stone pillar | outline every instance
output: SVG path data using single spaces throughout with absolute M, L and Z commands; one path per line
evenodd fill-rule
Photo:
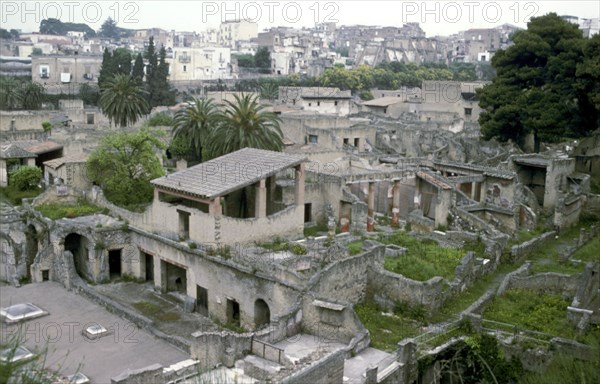
M 447 226 L 448 222 L 447 218 L 451 205 L 452 191 L 448 189 L 437 189 L 437 203 L 435 209 L 435 227 L 443 226 Z
M 179 159 L 176 163 L 176 171 L 178 171 L 183 170 L 187 168 L 187 161 L 184 159 Z
M 295 200 L 296 206 L 304 206 L 305 192 L 305 173 L 304 164 L 301 164 L 295 167 Z
M 255 186 L 256 190 L 255 197 L 255 218 L 262 218 L 266 217 L 267 196 L 267 192 L 265 179 L 261 179 Z
M 218 217 L 222 215 L 222 208 L 220 200 L 220 197 L 217 197 L 213 199 L 209 205 L 209 214 L 212 216 Z
M 374 214 L 375 206 L 375 182 L 369 182 L 368 193 L 367 204 L 368 208 L 367 219 L 367 232 L 373 232 L 375 228 L 375 218 Z
M 167 290 L 167 267 L 166 262 L 162 260 L 157 256 L 153 256 L 154 260 L 154 279 L 155 289 L 165 294 Z
M 392 194 L 393 194 L 392 199 L 392 227 L 399 227 L 400 211 L 400 180 L 394 180 L 394 184 Z
M 477 182 L 472 182 L 471 185 L 471 199 L 475 200 L 476 196 L 476 194 Z
M 378 368 L 376 365 L 372 365 L 367 368 L 367 369 L 365 373 L 366 378 L 365 379 L 365 384 L 377 384 L 377 380 Z
M 422 180 L 418 177 L 416 177 L 415 180 L 414 204 L 413 210 L 414 209 L 421 209 L 421 198 L 422 200 L 421 188 Z
M 416 350 L 416 344 L 413 339 L 404 339 L 398 343 L 398 361 L 401 365 L 403 371 L 401 376 L 403 380 L 401 381 L 404 383 L 411 383 L 415 382 L 418 378 L 418 366 Z

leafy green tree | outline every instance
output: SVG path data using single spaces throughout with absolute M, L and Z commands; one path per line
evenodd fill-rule
M 150 117 L 146 123 L 148 127 L 170 126 L 174 126 L 174 118 L 169 115 L 169 114 L 162 112 L 161 113 L 157 113 Z
M 208 145 L 208 158 L 215 158 L 247 147 L 277 151 L 281 151 L 283 147 L 283 136 L 280 126 L 281 121 L 276 114 L 264 110 L 265 106 L 259 104 L 256 96 L 246 95 L 239 96 L 235 94 L 235 102 L 225 100 L 226 106 L 219 123 L 211 130 L 210 141 Z
M 154 80 L 157 75 L 156 73 L 158 68 L 158 56 L 155 48 L 154 39 L 151 35 L 148 42 L 148 46 L 145 52 L 144 57 L 148 62 L 146 69 L 146 80 L 148 84 L 153 84 Z
M 173 137 L 176 139 L 183 138 L 189 142 L 194 154 L 198 160 L 203 160 L 202 148 L 206 147 L 208 138 L 210 134 L 211 130 L 215 128 L 219 121 L 220 115 L 212 99 L 199 99 L 195 98 L 187 104 L 186 108 L 177 112 L 174 121 Z
M 12 187 L 20 191 L 35 190 L 42 176 L 42 170 L 35 166 L 23 166 L 14 171 L 9 174 L 9 182 Z
M 40 56 L 44 53 L 43 52 L 41 48 L 33 48 L 32 51 L 31 56 Z
M 253 68 L 256 66 L 255 63 L 255 59 L 253 55 L 249 54 L 241 54 L 236 56 L 238 62 L 238 66 L 242 68 Z
M 112 55 L 112 66 L 114 70 L 113 74 L 118 74 L 131 75 L 132 68 L 131 65 L 132 58 L 131 54 L 127 49 L 123 48 L 116 48 Z
M 153 194 L 153 188 L 150 181 L 165 174 L 157 154 L 158 151 L 166 148 L 160 137 L 165 133 L 143 129 L 135 133 L 117 132 L 104 137 L 99 147 L 90 156 L 87 163 L 87 169 L 90 179 L 102 187 L 108 200 L 120 206 L 124 207 L 151 202 Z
M 98 35 L 102 37 L 111 38 L 115 39 L 120 37 L 120 33 L 116 22 L 110 17 L 107 18 L 101 26 L 100 31 L 99 29 Z
M 106 47 L 103 53 L 103 58 L 100 71 L 99 70 L 98 85 L 101 89 L 105 82 L 109 79 L 114 76 L 115 72 L 114 65 L 112 59 L 112 54 Z
M 147 114 L 149 107 L 146 97 L 146 91 L 141 87 L 128 75 L 117 74 L 112 78 L 106 81 L 101 91 L 99 103 L 102 111 L 109 119 L 113 123 L 118 126 L 124 127 L 128 125 L 133 125 L 138 121 L 141 116 Z
M 132 71 L 132 76 L 135 81 L 139 84 L 143 84 L 144 74 L 144 62 L 141 53 L 139 53 L 136 57 L 134 65 Z
M 261 73 L 270 73 L 271 65 L 271 55 L 269 49 L 266 47 L 259 47 L 256 52 L 254 58 L 255 66 L 262 70 Z
M 513 37 L 514 45 L 505 50 L 499 50 L 491 61 L 498 74 L 491 84 L 478 91 L 483 112 L 480 116 L 481 131 L 484 139 L 497 138 L 502 141 L 513 140 L 520 144 L 526 135 L 533 134 L 538 149 L 540 141 L 557 141 L 565 137 L 576 137 L 587 134 L 598 127 L 598 108 L 594 105 L 586 91 L 592 90 L 598 85 L 598 77 L 586 77 L 585 70 L 580 70 L 578 79 L 578 68 L 593 68 L 595 64 L 585 65 L 600 60 L 600 55 L 593 49 L 594 43 L 584 39 L 577 26 L 562 19 L 552 13 L 541 17 L 532 18 L 526 30 L 515 33 Z M 589 62 L 585 57 L 585 48 L 589 46 Z
M 98 104 L 99 96 L 100 96 L 98 88 L 89 84 L 85 83 L 79 87 L 79 98 L 84 101 L 84 105 L 91 105 L 95 106 Z

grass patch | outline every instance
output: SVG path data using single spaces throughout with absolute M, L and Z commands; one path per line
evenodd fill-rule
M 375 348 L 387 351 L 395 351 L 398 347 L 397 343 L 406 338 L 417 336 L 420 332 L 420 328 L 421 324 L 417 321 L 395 314 L 384 315 L 381 309 L 375 304 L 370 302 L 355 305 L 354 309 L 363 325 L 369 330 L 371 341 L 371 346 Z
M 571 258 L 575 260 L 588 261 L 600 261 L 600 236 L 596 235 L 593 239 L 578 250 L 573 254 Z
M 512 289 L 507 291 L 501 296 L 495 298 L 483 313 L 483 318 L 491 320 L 511 324 L 523 329 L 527 329 L 571 339 L 575 339 L 581 342 L 590 342 L 598 330 L 593 330 L 584 335 L 580 335 L 575 328 L 567 319 L 567 308 L 571 303 L 557 295 L 542 295 L 537 292 L 521 289 Z
M 362 241 L 356 241 L 358 242 L 349 243 L 347 247 L 350 255 L 356 255 L 362 252 L 362 249 L 363 245 Z
M 518 266 L 514 264 L 501 264 L 493 274 L 489 274 L 479 279 L 470 287 L 459 294 L 454 296 L 447 300 L 444 304 L 436 313 L 432 314 L 429 320 L 434 323 L 444 321 L 454 315 L 458 314 L 466 309 L 486 292 L 492 285 L 495 279 L 512 271 L 518 268 Z
M 454 279 L 455 269 L 466 252 L 460 249 L 448 248 L 440 247 L 434 240 L 420 240 L 412 237 L 400 232 L 386 239 L 381 239 L 384 243 L 398 245 L 407 248 L 407 253 L 400 257 L 395 258 L 386 256 L 384 264 L 385 269 L 395 273 L 401 274 L 408 278 L 419 281 L 425 281 L 437 276 L 440 276 L 450 281 Z
M 317 237 L 319 234 L 319 232 L 323 232 L 327 233 L 329 231 L 328 227 L 326 223 L 317 223 L 315 226 L 304 228 L 304 236 L 307 237 Z
M 81 200 L 77 205 L 55 204 L 44 204 L 35 208 L 46 217 L 53 220 L 57 220 L 63 218 L 74 218 L 76 217 L 90 215 L 104 211 L 104 209 Z
M 154 318 L 161 321 L 176 321 L 180 319 L 180 315 L 177 313 L 168 311 L 164 311 L 160 306 L 146 301 L 141 301 L 133 304 L 132 306 L 145 316 Z
M 37 188 L 33 190 L 22 191 L 15 189 L 10 186 L 6 187 L 0 188 L 0 201 L 5 201 L 12 205 L 19 205 L 22 203 L 22 199 L 27 198 L 34 198 L 43 192 L 43 189 Z

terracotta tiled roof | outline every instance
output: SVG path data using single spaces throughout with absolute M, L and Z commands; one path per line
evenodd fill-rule
M 88 155 L 83 153 L 79 154 L 72 155 L 50 160 L 43 163 L 44 165 L 49 167 L 53 169 L 56 169 L 65 164 L 74 163 L 82 163 L 87 161 Z

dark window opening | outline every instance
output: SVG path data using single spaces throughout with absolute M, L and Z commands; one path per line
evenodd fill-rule
M 227 299 L 227 317 L 228 323 L 239 327 L 240 325 L 240 308 L 239 303 L 231 299 Z
M 316 135 L 309 135 L 309 143 L 313 144 L 317 144 L 318 142 L 318 136 Z
M 45 269 L 47 270 L 43 270 L 41 271 L 42 273 L 42 281 L 49 281 L 49 270 Z
M 312 203 L 307 203 L 305 204 L 304 215 L 304 221 L 305 223 L 312 222 Z
M 208 290 L 205 288 L 198 285 L 197 288 L 197 307 L 196 305 L 197 310 L 200 314 L 204 316 L 208 316 Z
M 184 240 L 189 239 L 190 224 L 189 221 L 190 217 L 190 213 L 188 212 L 178 210 L 179 218 L 179 234 L 180 238 Z
M 151 254 L 144 253 L 145 263 L 146 281 L 154 281 L 154 258 Z
M 472 108 L 464 108 L 464 112 L 465 116 L 471 116 L 472 114 Z
M 358 148 L 360 143 L 360 139 L 359 138 L 355 138 L 354 141 L 354 146 Z

